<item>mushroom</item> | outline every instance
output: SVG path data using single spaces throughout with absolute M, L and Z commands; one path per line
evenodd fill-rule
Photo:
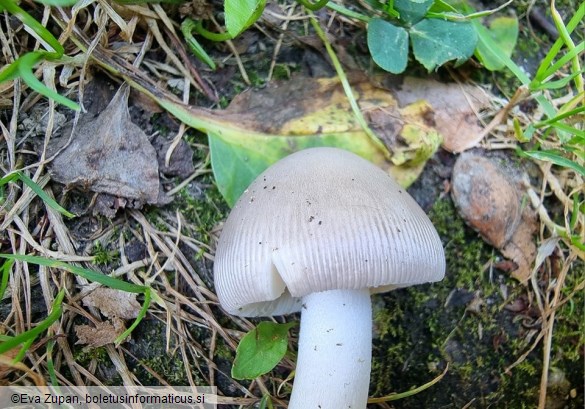
M 302 311 L 296 372 L 289 409 L 354 409 L 366 407 L 371 366 L 372 320 L 370 294 L 410 285 L 442 280 L 445 268 L 444 252 L 439 236 L 425 213 L 402 187 L 380 168 L 354 154 L 337 148 L 311 148 L 291 154 L 264 171 L 249 187 L 234 206 L 224 226 L 217 246 L 214 267 L 215 285 L 220 303 L 228 313 L 241 316 L 270 316 Z

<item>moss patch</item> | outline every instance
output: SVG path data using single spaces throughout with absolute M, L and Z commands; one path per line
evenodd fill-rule
M 513 300 L 525 295 L 526 289 L 504 273 L 486 268 L 489 261 L 498 254 L 482 241 L 458 216 L 451 201 L 445 198 L 436 202 L 429 215 L 442 238 L 446 250 L 447 270 L 445 279 L 439 283 L 417 286 L 374 297 L 374 342 L 372 375 L 370 394 L 377 397 L 396 392 L 403 392 L 432 380 L 449 364 L 449 372 L 441 382 L 416 396 L 393 402 L 394 408 L 482 407 L 500 407 L 519 408 L 536 406 L 542 365 L 542 350 L 540 345 L 520 364 L 506 374 L 506 369 L 526 351 L 538 334 L 540 327 L 531 328 L 523 315 L 504 308 Z M 561 399 L 567 407 L 582 407 L 583 336 L 578 323 L 583 316 L 584 295 L 575 296 L 572 306 L 566 305 L 558 311 L 553 340 L 553 366 L 558 366 L 566 379 L 561 388 L 565 393 Z M 571 279 L 578 283 L 584 279 L 582 270 Z M 575 398 L 568 397 L 572 388 Z

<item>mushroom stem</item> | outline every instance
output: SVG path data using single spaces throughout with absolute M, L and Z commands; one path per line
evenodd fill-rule
M 370 292 L 366 289 L 361 290 L 334 290 L 310 294 L 303 298 L 297 367 L 289 409 L 365 409 L 367 403 L 371 365 L 372 319 Z

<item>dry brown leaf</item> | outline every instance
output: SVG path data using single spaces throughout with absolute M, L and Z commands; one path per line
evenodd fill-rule
M 490 102 L 490 97 L 487 92 L 478 87 L 464 84 L 450 83 L 441 83 L 434 80 L 410 77 L 405 77 L 400 84 L 392 84 L 386 85 L 393 92 L 401 107 L 419 100 L 425 100 L 432 106 L 434 113 L 435 128 L 444 136 L 442 147 L 451 152 L 461 152 L 476 146 L 478 142 L 475 137 L 482 132 L 476 113 L 489 106 Z
M 503 248 L 512 237 L 521 219 L 520 206 L 520 198 L 513 184 L 509 182 L 506 176 L 494 162 L 486 158 L 473 154 L 464 153 L 459 156 L 453 169 L 451 191 L 456 205 L 461 215 L 471 227 L 478 231 L 487 242 L 499 249 Z
M 96 323 L 95 327 L 88 325 L 81 325 L 75 326 L 75 332 L 78 339 L 76 344 L 85 345 L 91 348 L 95 348 L 109 344 L 114 342 L 118 336 L 122 334 L 126 329 L 122 320 L 118 318 L 115 318 L 110 321 Z
M 537 220 L 533 210 L 529 205 L 523 208 L 522 216 L 522 220 L 511 239 L 501 251 L 503 256 L 515 262 L 518 268 L 511 272 L 512 276 L 521 282 L 526 283 L 531 276 L 532 270 L 532 266 L 536 257 L 537 249 L 533 237 L 538 228 Z
M 89 115 L 82 116 L 70 143 L 66 147 L 69 135 L 51 140 L 48 149 L 48 156 L 53 155 L 66 146 L 55 158 L 51 163 L 50 170 L 53 179 L 66 185 L 79 187 L 101 193 L 106 193 L 114 196 L 137 200 L 144 203 L 156 204 L 161 202 L 158 166 L 156 152 L 143 131 L 131 121 L 128 109 L 128 101 L 129 87 L 122 86 L 107 107 L 96 118 Z
M 83 304 L 88 307 L 94 307 L 100 310 L 103 315 L 109 318 L 114 318 L 131 319 L 136 318 L 141 307 L 136 298 L 136 294 L 113 289 L 110 288 L 98 287 L 83 298 Z
M 502 159 L 495 161 L 479 155 L 465 152 L 459 156 L 453 170 L 451 189 L 453 199 L 463 219 L 484 238 L 484 240 L 501 251 L 504 256 L 514 261 L 518 268 L 511 273 L 515 278 L 522 282 L 526 282 L 530 276 L 531 266 L 536 255 L 536 249 L 533 238 L 537 226 L 534 213 L 530 207 L 526 206 L 522 209 L 519 183 L 515 173 L 510 169 L 502 166 Z

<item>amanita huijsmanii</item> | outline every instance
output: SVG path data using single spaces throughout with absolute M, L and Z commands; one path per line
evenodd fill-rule
M 296 372 L 289 409 L 357 409 L 366 407 L 371 366 L 372 319 L 370 294 L 421 283 L 439 281 L 444 277 L 445 259 L 440 238 L 427 216 L 406 191 L 381 169 L 352 153 L 336 148 L 311 148 L 294 153 L 271 166 L 252 183 L 235 205 L 225 223 L 216 251 L 214 270 L 216 290 L 222 307 L 230 314 L 249 317 L 279 315 L 302 311 Z

